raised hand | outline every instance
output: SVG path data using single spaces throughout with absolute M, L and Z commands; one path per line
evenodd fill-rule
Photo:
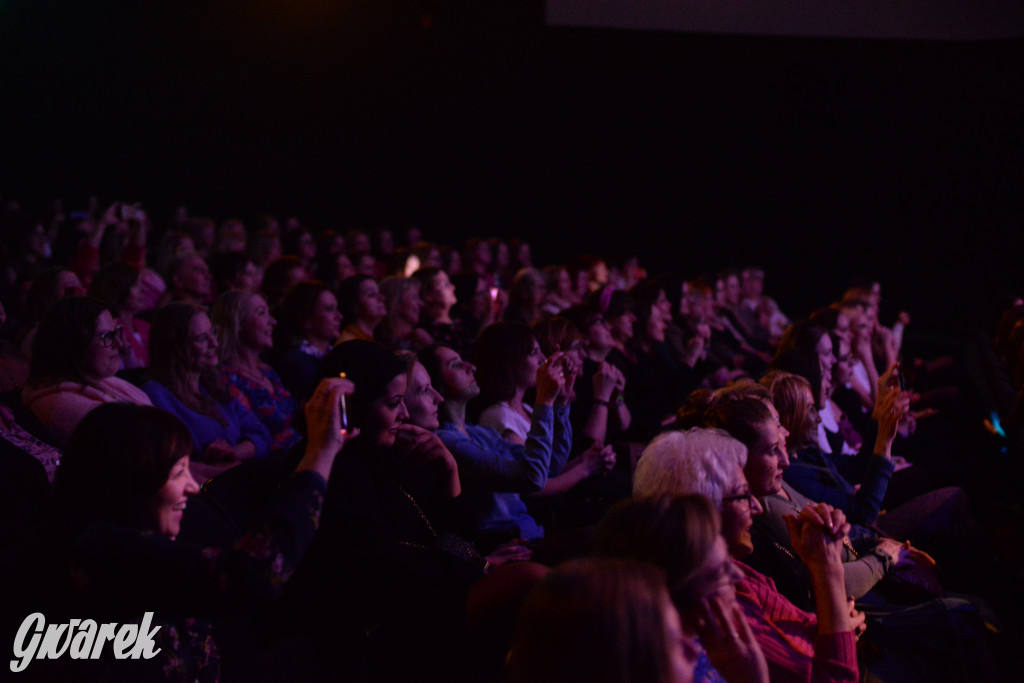
M 319 383 L 304 408 L 307 427 L 307 438 L 305 454 L 296 471 L 312 470 L 317 472 L 327 479 L 336 456 L 342 449 L 346 441 L 358 437 L 358 429 L 352 431 L 342 429 L 340 410 L 341 395 L 351 395 L 356 387 L 350 380 L 338 378 L 327 378 Z
M 722 597 L 716 593 L 702 601 L 698 621 L 698 630 L 701 643 L 715 667 L 729 683 L 740 681 L 746 683 L 767 683 L 769 679 L 766 661 L 740 606 L 734 602 L 728 609 Z
M 537 394 L 536 403 L 544 405 L 553 406 L 556 400 L 565 392 L 566 382 L 564 363 L 565 356 L 564 352 L 556 352 L 546 359 L 539 367 L 537 373 L 537 384 L 536 388 Z

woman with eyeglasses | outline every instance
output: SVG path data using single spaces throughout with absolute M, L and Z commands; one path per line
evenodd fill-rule
M 150 335 L 151 379 L 142 386 L 154 405 L 174 414 L 186 424 L 196 445 L 196 456 L 190 464 L 193 476 L 202 481 L 246 460 L 265 457 L 271 448 L 272 437 L 266 426 L 250 411 L 234 400 L 219 381 L 217 371 L 219 359 L 217 338 L 207 315 L 196 304 L 174 303 L 159 309 L 153 317 Z
M 101 302 L 93 298 L 77 296 L 59 300 L 46 311 L 39 325 L 33 343 L 33 357 L 23 398 L 24 403 L 50 431 L 53 445 L 62 446 L 67 443 L 71 433 L 85 415 L 101 403 L 124 402 L 145 405 L 152 403 L 146 394 L 135 386 L 115 376 L 120 367 L 124 335 L 122 327 L 116 324 L 109 311 Z

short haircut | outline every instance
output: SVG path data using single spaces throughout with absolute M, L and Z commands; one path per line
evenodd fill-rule
M 81 527 L 93 519 L 141 529 L 146 524 L 145 507 L 167 480 L 172 467 L 182 457 L 190 454 L 194 446 L 190 432 L 179 418 L 159 408 L 118 402 L 101 404 L 89 412 L 73 431 L 64 453 L 54 484 L 54 502 L 64 521 Z
M 742 475 L 737 476 L 737 468 L 742 471 L 747 459 L 747 447 L 721 429 L 694 428 L 684 431 L 664 432 L 653 439 L 641 455 L 633 477 L 633 495 L 638 497 L 662 494 L 700 494 L 710 499 L 716 506 L 720 506 L 725 493 L 742 482 Z

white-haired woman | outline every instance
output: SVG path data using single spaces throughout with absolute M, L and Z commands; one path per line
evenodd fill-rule
M 734 562 L 728 566 L 737 576 L 733 602 L 739 604 L 766 659 L 771 681 L 857 681 L 856 637 L 865 622 L 862 614 L 854 610 L 846 595 L 841 557 L 842 540 L 850 528 L 842 512 L 822 503 L 805 507 L 799 514 L 787 517 L 793 547 L 808 567 L 817 600 L 817 615 L 799 609 L 777 591 L 770 579 L 736 560 L 753 552 L 751 535 L 752 517 L 764 511 L 742 473 L 747 459 L 747 448 L 723 431 L 715 429 L 693 429 L 683 432 L 667 432 L 655 438 L 641 456 L 634 477 L 634 496 L 700 494 L 710 499 L 721 513 L 724 544 Z M 723 608 L 732 610 L 728 600 Z

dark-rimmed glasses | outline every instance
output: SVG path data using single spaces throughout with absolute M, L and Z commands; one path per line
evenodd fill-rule
M 100 340 L 105 348 L 113 348 L 118 343 L 124 341 L 123 326 L 118 326 L 100 335 Z
M 735 502 L 746 501 L 748 507 L 753 508 L 756 500 L 756 498 L 749 488 L 746 491 L 730 496 L 723 497 L 722 501 L 723 503 L 730 502 Z

